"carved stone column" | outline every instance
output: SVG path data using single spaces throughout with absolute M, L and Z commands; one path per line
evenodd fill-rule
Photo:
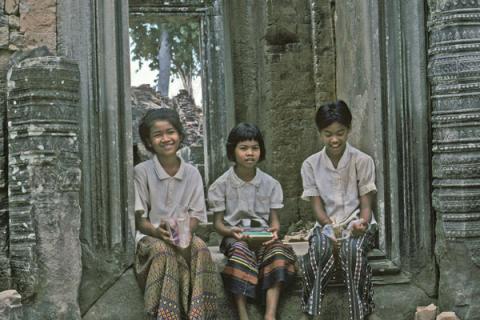
M 79 104 L 79 72 L 76 64 L 61 57 L 43 57 L 24 60 L 10 70 L 8 77 L 8 105 L 7 109 L 8 131 L 8 182 L 10 222 L 9 234 L 12 281 L 15 287 L 23 297 L 26 319 L 80 319 L 80 314 L 77 300 L 81 274 L 81 255 L 79 235 L 80 229 L 80 212 L 79 197 L 81 170 L 78 150 Z
M 480 311 L 477 298 L 480 294 L 480 50 L 480 0 L 447 1 L 430 1 L 429 35 L 430 39 L 428 70 L 431 84 L 432 105 L 433 191 L 433 205 L 437 213 L 436 252 L 440 275 L 439 290 L 439 303 L 441 309 L 453 309 L 463 319 L 476 319 Z
M 6 135 L 6 89 L 7 85 L 6 77 L 7 71 L 5 54 L 0 53 L 0 291 L 9 289 L 11 284 L 10 279 L 10 264 L 8 256 L 8 205 L 6 177 L 7 168 L 6 161 L 7 154 Z
M 4 75 L 4 79 L 0 79 L 0 132 L 0 291 L 6 290 L 10 288 L 10 260 L 8 256 L 8 203 L 6 183 L 6 149 L 5 127 L 6 123 L 5 119 L 6 115 L 6 92 L 7 88 L 6 81 L 6 70 L 0 70 L 0 77 Z

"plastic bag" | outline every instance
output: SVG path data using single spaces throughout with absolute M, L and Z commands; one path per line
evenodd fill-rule
M 190 223 L 190 218 L 186 210 L 182 210 L 181 212 L 178 212 L 176 216 L 164 220 L 170 233 L 170 239 L 174 245 L 183 248 L 187 248 L 190 244 L 191 240 Z

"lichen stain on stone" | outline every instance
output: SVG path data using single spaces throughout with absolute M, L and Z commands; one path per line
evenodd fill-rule
M 43 134 L 44 134 L 45 130 L 44 128 L 34 125 L 30 124 L 28 128 L 28 134 L 32 136 L 39 136 Z
M 379 210 L 379 211 L 384 212 L 385 205 L 384 201 L 380 200 L 379 200 L 377 204 L 377 206 Z
M 33 162 L 34 159 L 35 161 L 35 157 L 34 155 L 26 154 L 28 155 L 22 154 L 20 156 L 20 160 L 23 162 Z M 43 155 L 40 155 L 40 157 L 43 157 Z
M 16 81 L 12 80 L 9 80 L 7 86 L 9 89 L 15 89 L 16 87 Z

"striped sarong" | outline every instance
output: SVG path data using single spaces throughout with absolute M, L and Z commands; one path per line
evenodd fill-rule
M 373 248 L 376 228 L 371 226 L 367 232 L 361 236 L 357 237 L 351 237 L 341 242 L 340 247 L 336 249 L 333 241 L 321 233 L 321 227 L 316 227 L 309 239 L 309 246 L 308 253 L 300 258 L 300 265 L 302 272 L 304 285 L 302 299 L 302 310 L 310 315 L 321 315 L 321 303 L 328 283 L 335 271 L 335 258 L 337 255 L 342 271 L 343 279 L 348 292 L 350 316 L 350 320 L 363 320 L 374 310 L 372 278 L 372 270 L 368 263 L 367 252 Z
M 157 238 L 147 236 L 138 241 L 135 259 L 135 268 L 137 280 L 140 286 L 144 291 L 144 306 L 146 319 L 179 320 L 183 319 L 202 320 L 216 319 L 216 269 L 206 244 L 198 236 L 193 237 L 191 245 L 191 258 L 188 263 L 176 248 Z
M 231 293 L 236 294 L 243 295 L 250 298 L 261 296 L 263 302 L 264 302 L 267 290 L 275 284 L 280 282 L 287 285 L 295 274 L 295 270 L 296 256 L 291 246 L 284 244 L 279 240 L 267 246 L 261 246 L 256 249 L 250 249 L 246 242 L 237 240 L 230 237 L 225 237 L 220 246 L 220 250 L 227 258 L 227 262 L 222 274 L 225 288 Z

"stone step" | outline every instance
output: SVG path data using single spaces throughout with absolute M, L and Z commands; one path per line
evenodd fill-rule
M 417 305 L 427 305 L 434 301 L 427 297 L 422 290 L 409 283 L 407 278 L 388 278 L 392 275 L 381 275 L 374 278 L 375 292 L 376 314 L 368 319 L 399 320 L 412 320 Z M 136 282 L 133 271 L 130 267 L 120 278 L 93 306 L 83 317 L 84 320 L 132 320 L 143 319 L 143 295 Z M 343 284 L 329 286 L 323 301 L 323 316 L 311 318 L 315 320 L 344 320 L 349 319 L 345 301 L 348 301 Z M 302 283 L 298 274 L 291 286 L 284 290 L 279 304 L 278 315 L 278 320 L 298 320 L 302 317 L 301 306 L 301 295 Z M 209 248 L 218 271 L 217 278 L 218 287 L 217 291 L 219 320 L 233 320 L 237 319 L 235 308 L 229 295 L 223 288 L 220 272 L 225 264 L 225 258 L 219 251 L 218 246 Z M 256 303 L 249 303 L 248 310 L 251 320 L 263 319 L 264 307 Z M 306 242 L 293 243 L 292 246 L 298 256 L 305 254 L 308 246 Z M 388 283 L 392 285 L 383 285 Z

